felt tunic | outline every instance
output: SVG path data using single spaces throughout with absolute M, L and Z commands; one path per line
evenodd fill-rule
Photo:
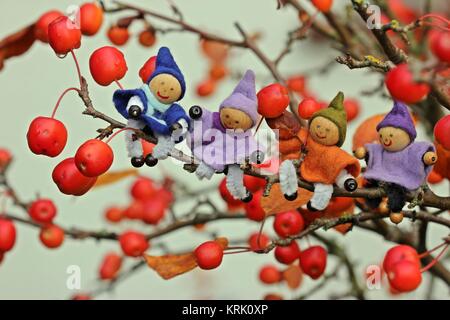
M 258 150 L 264 151 L 261 145 L 258 144 L 253 136 L 252 131 L 248 130 L 244 132 L 237 132 L 233 130 L 228 130 L 221 124 L 219 112 L 213 112 L 203 109 L 202 118 L 191 123 L 191 129 L 187 139 L 188 144 L 195 158 L 205 163 L 217 171 L 223 171 L 226 165 L 239 164 L 243 162 L 246 157 L 250 157 L 252 153 Z
M 162 112 L 149 107 L 149 100 L 146 93 L 143 89 L 134 89 L 132 90 L 118 90 L 114 93 L 113 100 L 115 106 L 117 110 L 124 118 L 128 119 L 129 117 L 127 109 L 127 105 L 130 99 L 134 96 L 138 96 L 143 104 L 144 108 L 139 120 L 143 121 L 154 133 L 164 135 L 171 135 L 170 127 L 183 118 L 189 125 L 190 119 L 183 108 L 179 104 L 174 103 L 167 107 L 167 111 Z
M 423 163 L 423 156 L 426 152 L 435 150 L 433 144 L 426 142 L 414 142 L 401 151 L 395 152 L 390 152 L 386 150 L 379 144 L 365 144 L 367 150 L 369 159 L 368 160 L 367 169 L 364 174 L 364 178 L 380 181 L 397 184 L 409 190 L 414 190 L 420 187 L 425 181 L 432 168 Z
M 306 140 L 306 147 L 307 153 L 300 167 L 300 173 L 302 178 L 307 181 L 313 183 L 334 184 L 340 172 L 345 168 L 349 174 L 356 177 L 360 174 L 360 165 L 358 160 L 337 146 L 327 146 L 317 143 L 309 134 Z M 300 139 L 304 141 L 305 129 L 301 129 L 299 133 Z

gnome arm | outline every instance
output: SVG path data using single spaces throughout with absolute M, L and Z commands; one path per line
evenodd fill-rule
M 190 119 L 183 108 L 180 105 L 176 104 L 172 104 L 170 108 L 163 114 L 162 119 L 166 122 L 169 127 L 177 123 L 181 125 L 183 125 L 181 120 L 184 119 L 189 126 L 190 122 Z

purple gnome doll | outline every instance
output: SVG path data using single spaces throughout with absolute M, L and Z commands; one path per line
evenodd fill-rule
M 127 126 L 132 128 L 141 129 L 148 134 L 155 136 L 158 141 L 153 150 L 152 154 L 147 155 L 144 160 L 142 144 L 133 132 L 127 131 L 125 137 L 129 154 L 133 166 L 140 167 L 145 163 L 149 166 L 157 165 L 158 159 L 166 159 L 174 148 L 175 144 L 181 142 L 187 133 L 189 127 L 190 119 L 182 107 L 176 103 L 183 98 L 186 88 L 184 77 L 168 48 L 160 47 L 156 60 L 155 69 L 144 85 L 138 89 L 128 90 L 118 90 L 114 93 L 113 101 L 118 112 L 128 120 Z
M 243 183 L 244 172 L 239 166 L 247 160 L 257 163 L 262 163 L 264 156 L 262 148 L 257 143 L 251 130 L 257 123 L 259 118 L 257 111 L 257 100 L 255 88 L 255 76 L 253 71 L 248 70 L 230 96 L 223 101 L 219 108 L 219 112 L 211 112 L 198 106 L 191 107 L 189 113 L 193 121 L 192 128 L 188 137 L 188 143 L 195 157 L 200 163 L 195 172 L 199 179 L 210 179 L 215 172 L 223 172 L 227 175 L 226 186 L 234 198 L 247 202 L 252 199 L 252 195 L 245 187 Z
M 414 191 L 420 188 L 425 182 L 433 164 L 437 161 L 437 158 L 433 144 L 428 142 L 413 142 L 416 138 L 416 132 L 413 121 L 406 105 L 396 100 L 392 109 L 377 126 L 377 130 L 379 134 L 380 143 L 367 144 L 363 147 L 359 148 L 355 151 L 355 156 L 360 159 L 365 159 L 367 163 L 367 168 L 364 174 L 365 179 L 368 181 L 368 187 L 376 187 L 381 185 L 385 188 L 388 199 L 387 205 L 393 215 L 400 213 L 406 202 L 406 194 L 410 191 Z M 375 208 L 379 206 L 382 198 L 368 199 L 368 205 Z

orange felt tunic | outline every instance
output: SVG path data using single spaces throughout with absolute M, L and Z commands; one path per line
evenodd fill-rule
M 313 183 L 334 184 L 339 173 L 344 169 L 346 169 L 348 173 L 355 177 L 359 176 L 361 170 L 360 165 L 358 160 L 337 146 L 327 146 L 319 144 L 308 135 L 306 147 L 307 153 L 300 167 L 300 173 L 302 178 L 307 181 Z M 306 129 L 301 129 L 299 133 L 299 137 L 303 142 L 306 134 Z

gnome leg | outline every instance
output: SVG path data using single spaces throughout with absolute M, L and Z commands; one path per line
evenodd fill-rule
M 310 204 L 314 209 L 319 210 L 324 210 L 328 205 L 330 201 L 333 191 L 333 185 L 328 184 L 316 183 L 314 185 L 314 193 L 312 199 L 310 200 Z
M 394 184 L 389 184 L 387 190 L 388 202 L 388 206 L 391 211 L 391 212 L 396 213 L 401 212 L 406 203 L 406 189 L 398 185 Z
M 215 170 L 209 166 L 204 162 L 201 162 L 197 168 L 195 172 L 196 176 L 201 180 L 204 178 L 208 179 L 209 181 L 214 174 L 215 172 Z
M 168 157 L 168 156 L 173 150 L 175 146 L 175 142 L 171 140 L 171 136 L 157 135 L 156 136 L 158 140 L 158 141 L 154 148 L 152 153 L 153 157 L 160 160 L 165 159 Z
M 376 208 L 378 208 L 382 201 L 382 198 L 367 198 L 365 202 L 366 202 L 369 207 L 373 209 Z M 368 180 L 366 184 L 365 185 L 366 188 L 376 188 L 379 186 L 377 181 L 373 180 Z
M 228 172 L 226 178 L 226 186 L 229 191 L 234 198 L 241 200 L 245 202 L 249 202 L 252 198 L 251 193 L 245 188 L 243 180 L 244 178 L 244 174 L 239 165 L 228 165 Z
M 296 168 L 291 160 L 284 160 L 280 166 L 279 172 L 280 182 L 281 189 L 284 195 L 287 200 L 292 201 L 297 198 L 297 188 L 298 190 L 297 177 Z
M 125 139 L 128 155 L 131 159 L 131 162 L 134 167 L 140 167 L 144 164 L 143 151 L 142 143 L 133 131 L 128 130 L 124 132 Z M 145 125 L 139 121 L 134 120 L 130 118 L 127 123 L 127 127 L 137 129 L 142 129 Z

